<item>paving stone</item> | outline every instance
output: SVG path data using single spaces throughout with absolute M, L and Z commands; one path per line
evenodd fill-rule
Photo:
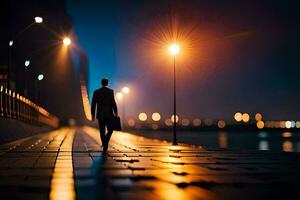
M 183 144 L 175 146 L 165 141 L 148 139 L 123 132 L 114 132 L 107 155 L 103 156 L 99 133 L 96 129 L 89 127 L 81 127 L 77 128 L 65 128 L 0 145 L 0 199 L 48 199 L 49 195 L 57 194 L 62 191 L 61 195 L 74 197 L 76 191 L 77 199 L 173 199 L 277 199 L 288 198 L 283 194 L 292 195 L 297 195 L 300 181 L 300 154 L 292 153 L 206 149 L 202 147 Z

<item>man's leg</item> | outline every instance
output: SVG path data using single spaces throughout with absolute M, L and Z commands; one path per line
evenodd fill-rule
M 101 142 L 104 150 L 104 147 L 105 149 L 107 145 L 105 144 L 107 144 L 105 134 L 105 120 L 101 119 L 98 120 L 100 133 Z
M 107 123 L 107 128 L 108 132 L 106 133 L 106 137 L 107 147 L 108 145 L 108 144 L 112 135 L 113 131 L 113 125 L 111 120 L 107 120 L 106 123 L 107 121 L 106 125 Z

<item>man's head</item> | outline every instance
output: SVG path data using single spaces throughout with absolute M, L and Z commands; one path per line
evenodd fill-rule
M 107 78 L 103 78 L 101 81 L 101 83 L 103 87 L 108 86 L 108 84 L 109 80 Z

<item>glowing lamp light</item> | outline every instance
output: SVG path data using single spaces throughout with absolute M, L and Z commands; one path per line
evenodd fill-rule
M 63 39 L 63 43 L 65 46 L 69 46 L 71 43 L 71 39 L 67 37 Z
M 123 87 L 122 90 L 123 93 L 128 94 L 130 91 L 131 90 L 127 87 Z
M 128 120 L 128 126 L 133 127 L 135 125 L 135 121 L 133 119 L 129 119 L 131 120 Z
M 261 113 L 256 113 L 255 116 L 256 121 L 261 121 L 262 119 L 263 118 Z
M 296 128 L 300 128 L 300 121 L 297 121 L 296 124 Z
M 35 23 L 42 23 L 43 22 L 43 18 L 38 16 L 33 19 L 35 19 Z
M 13 46 L 14 42 L 15 41 L 11 40 L 9 42 L 9 46 Z
M 26 68 L 27 67 L 30 65 L 30 61 L 28 60 L 26 60 L 24 64 Z
M 192 123 L 194 124 L 192 125 L 196 127 L 201 125 L 201 120 L 199 118 L 195 118 Z
M 123 94 L 120 92 L 119 91 L 116 95 L 117 99 L 121 100 L 123 98 Z
M 221 128 L 225 128 L 226 124 L 227 123 L 223 120 L 219 120 L 217 124 L 218 128 L 223 129 Z
M 237 122 L 241 122 L 242 120 L 242 114 L 240 112 L 236 112 L 238 113 L 235 113 L 234 118 Z
M 190 122 L 188 119 L 182 119 L 182 121 L 181 122 L 183 126 L 189 126 Z
M 263 129 L 265 125 L 263 121 L 258 121 L 256 124 L 257 128 L 259 129 Z
M 172 115 L 171 118 L 172 123 L 174 123 L 174 118 L 176 119 L 176 123 L 178 123 L 179 119 L 178 115 L 176 115 L 176 117 L 173 116 L 175 115 Z
M 160 114 L 157 112 L 156 112 L 152 114 L 152 120 L 155 121 L 159 121 L 161 118 Z
M 250 118 L 249 114 L 248 113 L 244 113 L 242 116 L 242 121 L 246 123 L 249 122 Z
M 285 124 L 285 128 L 289 129 L 292 128 L 292 122 L 290 121 L 286 121 Z
M 38 78 L 39 82 L 40 81 L 44 79 L 44 75 L 43 74 L 39 74 L 37 78 Z
M 178 44 L 171 44 L 168 49 L 169 53 L 174 56 L 178 54 L 180 52 L 180 48 Z
M 146 121 L 147 119 L 147 114 L 142 112 L 143 113 L 140 113 L 138 117 L 140 121 Z

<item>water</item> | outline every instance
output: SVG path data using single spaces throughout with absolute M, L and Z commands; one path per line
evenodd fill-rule
M 211 149 L 223 148 L 228 149 L 256 150 L 269 151 L 300 152 L 300 132 L 283 131 L 283 132 L 268 131 L 248 132 L 238 132 L 222 131 L 218 132 L 210 131 L 205 132 L 201 131 L 182 131 L 182 130 L 177 133 L 178 142 L 183 143 L 198 145 L 200 145 L 206 148 Z M 154 138 L 163 140 L 172 141 L 172 131 L 135 131 L 135 134 L 150 138 Z

